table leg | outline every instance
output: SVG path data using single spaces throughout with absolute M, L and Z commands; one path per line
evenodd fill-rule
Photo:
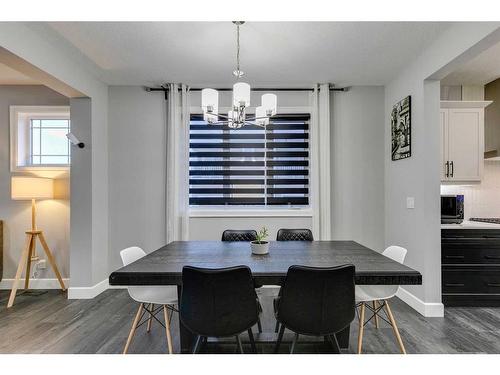
M 190 354 L 191 352 L 195 337 L 188 329 L 188 328 L 184 326 L 180 318 L 180 304 L 182 292 L 182 286 L 178 285 L 177 288 L 178 293 L 179 311 L 179 328 L 180 350 L 181 354 Z
M 350 325 L 349 324 L 346 328 L 341 331 L 339 331 L 336 335 L 339 345 L 341 349 L 345 349 L 349 348 L 350 327 Z

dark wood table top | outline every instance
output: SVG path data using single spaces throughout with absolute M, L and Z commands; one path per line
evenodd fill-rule
M 270 284 L 278 284 L 285 278 L 288 268 L 292 265 L 303 265 L 319 267 L 329 267 L 346 264 L 353 264 L 356 268 L 356 285 L 414 285 L 422 283 L 422 275 L 417 271 L 399 263 L 353 241 L 292 241 L 270 242 L 270 253 L 266 255 L 252 255 L 249 242 L 195 241 L 175 241 L 151 253 L 135 262 L 112 273 L 109 278 L 109 284 L 114 285 L 182 285 L 182 268 L 187 265 L 209 268 L 220 268 L 241 265 L 249 266 L 256 282 L 263 285 Z

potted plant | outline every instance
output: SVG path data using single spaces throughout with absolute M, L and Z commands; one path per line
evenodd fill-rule
M 266 227 L 262 227 L 260 231 L 257 232 L 257 236 L 255 241 L 251 241 L 251 249 L 253 254 L 261 255 L 268 254 L 269 252 L 269 242 L 264 240 L 268 237 L 268 231 Z

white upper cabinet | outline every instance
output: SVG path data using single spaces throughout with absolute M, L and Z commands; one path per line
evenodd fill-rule
M 476 101 L 472 102 L 460 101 L 442 101 L 440 114 L 441 140 L 441 180 L 452 182 L 476 182 L 481 181 L 483 172 L 484 158 L 484 108 L 492 102 L 486 101 Z

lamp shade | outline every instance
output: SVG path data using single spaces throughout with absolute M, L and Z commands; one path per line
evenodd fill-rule
M 201 91 L 202 107 L 204 112 L 212 112 L 210 113 L 218 114 L 218 94 L 217 90 L 209 88 L 206 88 Z
M 54 187 L 53 180 L 48 178 L 26 177 L 12 177 L 11 182 L 11 199 L 16 200 L 49 199 L 53 198 L 54 194 Z
M 242 104 L 247 108 L 250 104 L 250 93 L 251 89 L 249 84 L 242 82 L 238 82 L 233 85 L 233 105 L 239 107 L 241 103 Z
M 277 96 L 274 94 L 267 93 L 269 94 L 266 94 L 262 95 L 262 106 L 265 109 L 266 113 L 271 113 L 271 115 L 275 115 L 277 111 Z

